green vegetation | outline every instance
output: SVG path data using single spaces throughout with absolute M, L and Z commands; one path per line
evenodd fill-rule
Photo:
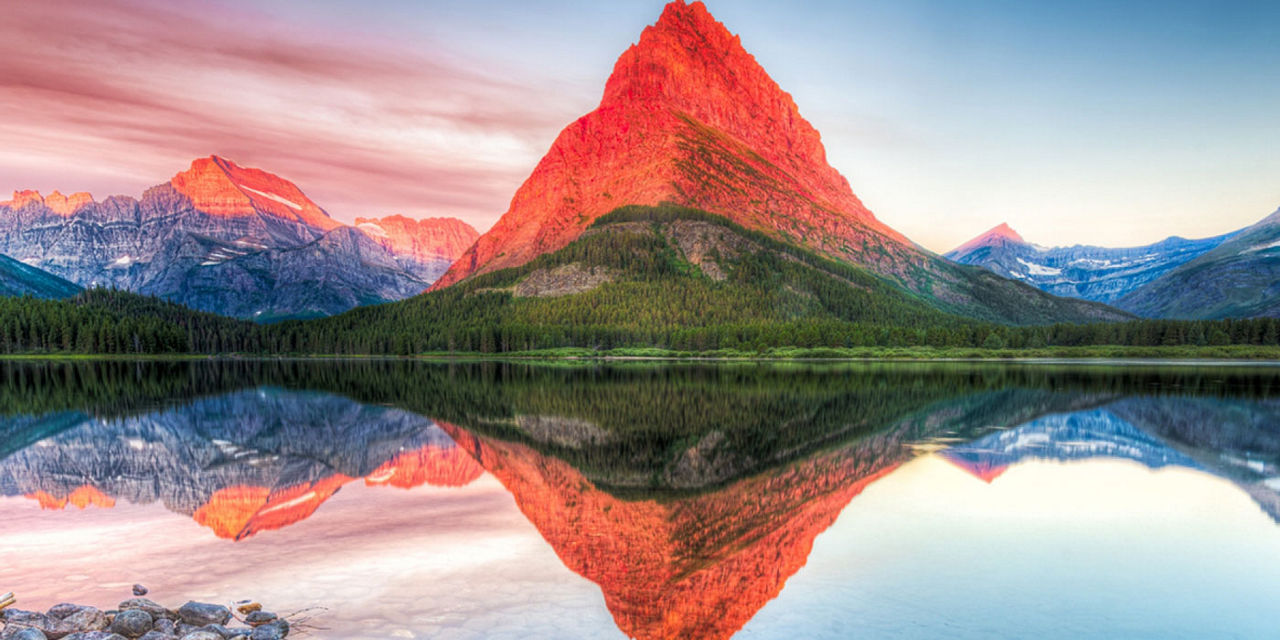
M 1273 398 L 1280 387 L 1280 370 L 1263 367 L 1193 367 L 915 363 L 681 363 L 660 366 L 634 362 L 428 362 L 409 360 L 306 360 L 273 358 L 119 362 L 57 361 L 0 363 L 0 456 L 84 422 L 90 415 L 107 419 L 166 409 L 202 397 L 261 387 L 339 394 L 364 404 L 392 406 L 434 419 L 446 429 L 461 428 L 474 435 L 517 443 L 570 463 L 598 485 L 616 493 L 651 492 L 668 495 L 703 490 L 795 460 L 882 434 L 893 436 L 881 444 L 895 451 L 905 442 L 938 437 L 976 437 L 996 425 L 1020 424 L 1045 414 L 1094 408 L 1122 397 L 1170 394 L 1236 398 Z M 694 449 L 701 463 L 695 469 L 683 464 Z
M 999 325 L 948 314 L 864 269 L 832 260 L 741 227 L 721 217 L 678 207 L 625 207 L 598 220 L 578 241 L 520 267 L 481 275 L 447 289 L 395 303 L 364 307 L 330 318 L 260 325 L 192 311 L 172 303 L 116 291 L 90 290 L 64 302 L 17 298 L 0 299 L 0 354 L 304 354 L 347 355 L 500 354 L 534 356 L 688 357 L 860 358 L 1155 357 L 1275 358 L 1280 355 L 1280 320 L 1157 321 L 1029 326 Z M 518 296 L 517 291 L 535 277 L 554 280 L 564 270 L 607 275 L 607 281 L 579 287 L 568 278 L 556 296 Z M 686 254 L 696 245 L 697 260 Z

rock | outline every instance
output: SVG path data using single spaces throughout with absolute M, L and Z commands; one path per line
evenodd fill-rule
M 64 640 L 129 640 L 118 634 L 107 631 L 85 631 L 71 634 L 64 637 Z
M 50 640 L 57 640 L 78 629 L 70 627 L 63 621 L 46 615 L 42 613 L 13 609 L 0 610 L 0 619 L 5 622 L 4 634 L 0 634 L 0 639 L 9 640 L 10 629 L 14 632 L 28 628 L 38 630 Z
M 281 625 L 278 621 L 262 625 L 255 628 L 250 635 L 250 640 L 281 640 L 287 636 L 289 631 L 287 624 Z
M 154 631 L 167 635 L 171 635 L 176 636 L 177 626 L 174 621 L 166 618 L 159 619 L 156 619 L 153 627 Z
M 152 616 L 146 612 L 138 609 L 120 612 L 111 623 L 111 631 L 130 638 L 135 638 L 145 634 L 153 629 L 154 620 Z
M 132 588 L 132 592 L 134 596 L 144 596 L 148 594 L 149 590 L 144 586 L 140 584 L 134 584 Z
M 178 614 L 183 622 L 199 627 L 210 624 L 224 625 L 231 617 L 231 611 L 225 606 L 189 601 L 178 610 Z
M 177 636 L 174 635 L 153 630 L 141 636 L 138 640 L 177 640 Z
M 262 610 L 262 606 L 260 603 L 252 602 L 247 602 L 239 605 L 237 608 L 242 615 L 246 615 L 253 612 Z
M 144 611 L 151 615 L 155 619 L 174 619 L 177 617 L 175 613 L 149 599 L 143 598 L 135 598 L 121 602 L 117 607 L 121 611 L 136 609 Z
M 277 615 L 271 612 L 263 611 L 255 611 L 248 614 L 244 621 L 249 625 L 255 627 L 264 624 L 276 621 L 278 617 Z
M 61 603 L 49 609 L 47 615 L 60 620 L 87 609 L 92 609 L 93 607 L 68 603 Z
M 208 624 L 198 630 L 216 633 L 221 637 L 225 639 L 249 633 L 250 629 L 237 628 L 235 629 L 229 628 L 223 625 L 215 624 Z
M 47 636 L 40 630 L 33 628 L 27 628 L 21 630 L 14 634 L 7 636 L 6 640 L 48 640 Z
M 180 640 L 225 640 L 222 636 L 214 632 L 199 629 L 182 636 Z
M 86 607 L 81 610 L 68 616 L 62 620 L 62 623 L 67 630 L 75 632 L 98 631 L 106 629 L 109 623 L 105 614 L 101 611 L 92 607 Z

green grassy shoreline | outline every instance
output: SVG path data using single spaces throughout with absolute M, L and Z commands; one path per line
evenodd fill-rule
M 366 354 L 252 354 L 230 353 L 213 355 L 201 354 L 82 354 L 53 352 L 0 355 L 0 360 L 194 360 L 217 359 L 357 359 L 486 360 L 556 360 L 763 361 L 829 360 L 874 361 L 977 361 L 1014 362 L 1076 360 L 1087 361 L 1132 360 L 1162 362 L 1197 361 L 1280 362 L 1280 347 L 1234 345 L 1230 346 L 1176 346 L 1144 347 L 1116 346 L 1053 347 L 1026 349 L 1000 349 L 932 347 L 796 348 L 773 348 L 760 351 L 722 350 L 699 352 L 670 350 L 657 348 L 624 348 L 597 350 L 576 347 L 500 353 L 458 352 L 429 352 L 405 356 Z

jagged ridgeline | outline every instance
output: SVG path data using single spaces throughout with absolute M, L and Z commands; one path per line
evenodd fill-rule
M 0 458 L 91 418 L 106 420 L 162 410 L 251 388 L 274 388 L 337 394 L 363 404 L 392 406 L 487 437 L 515 442 L 571 464 L 598 485 L 616 493 L 701 490 L 832 447 L 891 430 L 902 441 L 941 436 L 973 439 L 993 425 L 1017 425 L 1046 413 L 1081 410 L 1154 389 L 1171 389 L 1205 398 L 1263 398 L 1280 388 L 1280 373 L 1243 369 L 1213 369 L 1213 376 L 1196 369 L 1010 367 L 996 366 L 836 364 L 822 365 L 653 366 L 640 363 L 604 366 L 478 363 L 243 361 L 189 361 L 181 362 L 113 362 L 7 363 L 1 369 Z

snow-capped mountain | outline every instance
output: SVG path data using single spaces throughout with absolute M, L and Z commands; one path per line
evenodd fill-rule
M 405 298 L 423 291 L 461 251 L 452 240 L 435 250 L 342 224 L 306 196 L 294 183 L 264 171 L 240 166 L 222 157 L 200 158 L 165 183 L 147 190 L 140 200 L 117 195 L 98 202 L 89 195 L 16 191 L 10 201 L 0 203 L 0 253 L 84 287 L 107 286 L 156 296 L 202 310 L 259 320 L 336 314 L 356 306 Z M 449 227 L 466 227 L 455 234 L 476 233 L 463 223 L 448 220 Z M 433 241 L 429 234 L 418 233 L 428 245 Z
M 1146 246 L 1127 248 L 1113 248 L 1079 245 L 1071 247 L 1044 247 L 1027 242 L 1006 224 L 1002 224 L 947 253 L 945 257 L 958 263 L 985 267 L 1005 277 L 1025 282 L 1055 295 L 1084 299 L 1113 304 L 1170 271 L 1203 255 L 1232 238 L 1234 234 L 1194 240 L 1174 237 Z

